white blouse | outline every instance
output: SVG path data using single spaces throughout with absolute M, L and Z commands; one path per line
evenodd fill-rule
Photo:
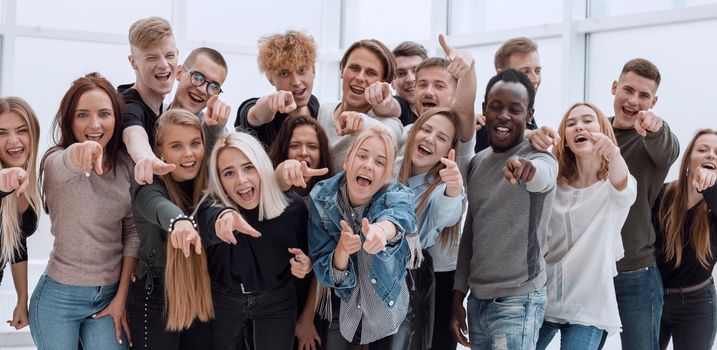
M 566 323 L 593 326 L 606 331 L 611 335 L 621 331 L 622 325 L 620 319 L 613 281 L 613 277 L 617 275 L 616 262 L 624 256 L 621 229 L 627 217 L 630 207 L 635 202 L 637 185 L 633 176 L 629 175 L 627 187 L 621 191 L 616 190 L 609 180 L 603 180 L 585 188 L 576 188 L 563 184 L 558 184 L 547 234 L 547 251 L 545 256 L 547 276 L 548 300 L 545 313 L 545 320 L 556 323 Z

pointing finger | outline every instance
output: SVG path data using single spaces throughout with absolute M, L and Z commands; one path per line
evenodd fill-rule
M 443 34 L 439 34 L 439 43 L 449 60 L 452 60 L 454 57 L 454 49 L 448 44 L 444 35 Z

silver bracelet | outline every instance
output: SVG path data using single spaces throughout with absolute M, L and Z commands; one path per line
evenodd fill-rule
M 168 230 L 171 233 L 174 229 L 175 224 L 180 221 L 189 221 L 195 229 L 197 228 L 197 224 L 193 216 L 187 216 L 183 214 L 181 214 L 174 218 L 170 219 L 170 224 Z

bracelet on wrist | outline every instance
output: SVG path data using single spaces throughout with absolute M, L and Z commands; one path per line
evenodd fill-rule
M 195 229 L 197 228 L 197 224 L 193 216 L 187 216 L 183 214 L 181 214 L 174 218 L 170 219 L 170 224 L 168 229 L 168 233 L 174 231 L 175 224 L 180 221 L 189 221 Z

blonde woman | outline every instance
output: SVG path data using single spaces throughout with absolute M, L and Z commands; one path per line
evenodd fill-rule
M 32 109 L 23 99 L 16 97 L 0 98 L 0 198 L 1 202 L 0 209 L 1 216 L 0 225 L 0 282 L 3 276 L 3 269 L 6 263 L 10 262 L 17 299 L 17 303 L 9 324 L 16 329 L 20 329 L 28 325 L 27 245 L 25 240 L 37 229 L 37 215 L 39 208 L 39 197 L 35 167 L 37 155 L 39 132 L 39 123 Z
M 213 315 L 207 266 L 195 220 L 192 214 L 206 188 L 205 139 L 201 123 L 195 115 L 185 109 L 170 109 L 162 114 L 157 123 L 155 151 L 157 157 L 169 164 L 175 165 L 175 169 L 151 184 L 139 187 L 133 194 L 133 213 L 140 239 L 139 259 L 130 289 L 128 305 L 129 322 L 132 333 L 140 335 L 134 342 L 134 346 L 139 348 L 194 349 L 207 345 L 210 341 L 210 331 L 208 321 Z
M 249 320 L 253 325 L 253 349 L 291 349 L 294 339 L 294 327 L 296 323 L 296 298 L 292 277 L 303 278 L 311 271 L 311 262 L 305 254 L 306 246 L 307 213 L 304 201 L 297 195 L 291 192 L 281 192 L 270 159 L 257 139 L 247 133 L 233 132 L 221 137 L 210 156 L 207 198 L 200 206 L 197 216 L 203 245 L 206 250 L 212 289 L 212 297 L 216 317 L 212 327 L 212 349 L 233 349 L 244 342 L 244 323 Z

